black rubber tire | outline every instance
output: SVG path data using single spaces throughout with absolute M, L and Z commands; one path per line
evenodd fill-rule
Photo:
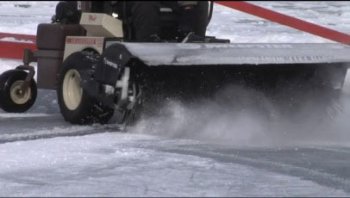
M 86 57 L 92 55 L 84 52 L 76 52 L 69 56 L 64 62 L 58 79 L 57 94 L 60 111 L 66 121 L 75 124 L 85 125 L 97 123 L 103 124 L 107 123 L 113 115 L 114 110 L 110 108 L 102 106 L 97 100 L 90 96 L 82 89 L 81 99 L 79 103 L 76 108 L 69 108 L 66 103 L 64 99 L 64 92 L 67 91 L 64 87 L 64 81 L 65 77 L 69 71 L 77 71 L 81 76 L 81 71 L 88 69 L 92 66 L 94 59 L 88 58 Z
M 27 72 L 20 70 L 16 69 L 18 70 L 10 70 L 3 73 L 0 77 L 0 105 L 3 110 L 7 112 L 14 113 L 20 113 L 25 112 L 32 107 L 32 106 L 35 102 L 37 95 L 37 87 L 36 83 L 34 79 L 31 80 L 29 88 L 30 90 L 29 96 L 28 95 L 25 97 L 29 97 L 24 101 L 14 101 L 14 99 L 11 95 L 11 91 L 13 91 L 12 89 L 18 88 L 20 81 L 24 81 L 27 76 Z

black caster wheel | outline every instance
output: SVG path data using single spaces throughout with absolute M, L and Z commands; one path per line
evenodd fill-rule
M 26 71 L 20 70 L 10 70 L 3 73 L 0 77 L 0 106 L 4 111 L 14 113 L 21 113 L 26 111 L 31 108 L 35 101 L 37 96 L 37 89 L 36 82 L 32 78 L 28 87 L 23 90 L 22 87 L 23 84 L 27 75 Z

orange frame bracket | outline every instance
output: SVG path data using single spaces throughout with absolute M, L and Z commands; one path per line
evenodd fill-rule
M 6 41 L 0 40 L 0 58 L 18 59 L 22 59 L 23 57 L 24 49 L 29 48 L 27 49 L 36 50 L 36 46 L 35 44 L 36 40 L 36 36 L 34 35 L 21 34 L 7 33 L 0 32 L 0 39 L 7 38 L 5 37 L 11 38 L 15 38 L 13 39 L 18 40 L 20 41 Z M 28 42 L 21 42 L 20 40 L 24 40 Z

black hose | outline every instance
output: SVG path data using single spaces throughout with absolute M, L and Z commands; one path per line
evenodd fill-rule
M 128 14 L 127 2 L 123 1 L 125 2 L 122 2 L 122 13 L 123 17 L 122 15 L 123 28 L 126 28 L 126 31 L 123 33 L 126 33 L 126 38 L 127 40 L 131 40 L 132 38 L 132 29 L 130 21 Z
M 212 17 L 214 4 L 214 1 L 208 1 L 210 2 L 209 5 L 209 12 L 207 24 L 208 26 L 210 22 Z

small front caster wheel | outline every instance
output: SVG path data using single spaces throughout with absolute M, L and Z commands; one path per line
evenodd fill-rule
M 27 74 L 25 71 L 19 70 L 10 70 L 3 73 L 0 77 L 0 106 L 4 111 L 14 113 L 21 113 L 26 111 L 31 108 L 35 101 L 37 96 L 37 89 L 36 82 L 32 78 L 29 85 L 27 88 L 23 89 L 22 85 L 25 81 Z

